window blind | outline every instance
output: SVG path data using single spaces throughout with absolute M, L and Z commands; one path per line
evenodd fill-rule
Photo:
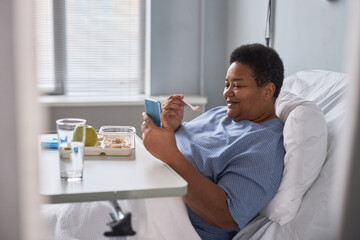
M 35 33 L 36 63 L 37 77 L 38 87 L 42 92 L 49 93 L 54 93 L 55 91 L 54 61 L 54 43 L 53 39 L 52 8 L 52 0 L 36 0 L 35 5 Z
M 88 0 L 64 1 L 55 0 L 51 1 L 38 0 L 36 21 L 37 25 L 37 59 L 39 82 L 40 89 L 47 91 L 51 90 L 55 94 L 62 94 L 72 96 L 100 95 L 131 96 L 144 93 L 145 29 L 145 0 L 108 0 L 104 1 Z

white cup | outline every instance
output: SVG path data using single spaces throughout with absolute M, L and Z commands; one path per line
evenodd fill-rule
M 68 181 L 77 181 L 82 180 L 83 176 L 84 156 L 84 149 L 86 133 L 85 129 L 86 123 L 86 119 L 72 118 L 64 118 L 56 121 L 57 126 L 58 142 L 59 159 L 60 167 L 60 175 L 61 179 Z

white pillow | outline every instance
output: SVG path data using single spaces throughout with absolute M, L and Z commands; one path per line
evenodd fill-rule
M 273 199 L 262 209 L 260 215 L 266 216 L 271 220 L 283 225 L 295 218 L 302 201 L 304 195 L 318 176 L 327 155 L 327 127 L 324 115 L 320 108 L 311 101 L 307 101 L 289 92 L 282 91 L 276 101 L 276 114 L 284 123 L 284 128 L 283 132 L 285 152 L 283 178 L 279 188 Z

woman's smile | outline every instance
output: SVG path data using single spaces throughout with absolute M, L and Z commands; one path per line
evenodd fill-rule
M 234 101 L 228 100 L 227 101 L 227 107 L 231 108 L 232 107 L 233 107 L 237 104 L 239 103 Z

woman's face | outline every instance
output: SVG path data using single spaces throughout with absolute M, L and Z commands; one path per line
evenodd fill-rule
M 255 122 L 262 122 L 266 114 L 270 111 L 267 109 L 269 105 L 264 99 L 265 92 L 264 87 L 258 87 L 256 82 L 253 77 L 252 70 L 246 65 L 237 62 L 233 62 L 230 66 L 227 72 L 224 91 L 223 95 L 226 100 L 227 104 L 227 114 L 233 121 L 247 120 Z

